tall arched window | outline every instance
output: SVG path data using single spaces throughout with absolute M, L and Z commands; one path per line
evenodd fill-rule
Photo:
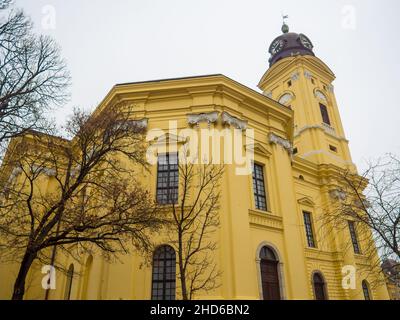
M 315 272 L 313 276 L 313 284 L 315 299 L 318 300 L 327 300 L 326 289 L 326 285 L 323 277 L 319 272 Z
M 261 278 L 263 297 L 264 300 L 281 300 L 280 284 L 279 280 L 278 267 L 279 261 L 276 256 L 274 252 L 270 247 L 265 246 L 261 248 L 260 255 L 260 266 Z
M 152 300 L 175 300 L 176 274 L 176 257 L 174 249 L 168 245 L 164 245 L 157 248 L 154 253 L 153 258 L 152 283 Z
M 363 280 L 362 283 L 362 287 L 365 300 L 372 300 L 371 297 L 370 293 L 369 286 L 368 282 L 365 280 Z
M 74 273 L 74 266 L 75 265 L 71 264 L 70 265 L 67 272 L 67 277 L 65 290 L 64 299 L 66 300 L 70 300 L 72 286 Z

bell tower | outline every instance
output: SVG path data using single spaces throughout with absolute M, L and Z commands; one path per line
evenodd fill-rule
M 325 63 L 315 56 L 313 43 L 306 35 L 290 32 L 288 26 L 285 22 L 282 27 L 282 34 L 273 40 L 269 48 L 270 57 L 269 62 L 269 68 L 263 76 L 258 85 L 265 95 L 294 110 L 294 154 L 317 164 L 331 164 L 354 171 L 355 167 L 352 162 L 347 140 L 345 136 L 332 84 L 336 77 Z

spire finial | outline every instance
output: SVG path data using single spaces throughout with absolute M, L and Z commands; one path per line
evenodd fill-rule
M 283 33 L 288 33 L 289 31 L 289 26 L 287 25 L 285 20 L 289 18 L 289 16 L 287 15 L 283 15 L 282 13 L 282 17 L 283 21 L 282 29 L 281 29 Z

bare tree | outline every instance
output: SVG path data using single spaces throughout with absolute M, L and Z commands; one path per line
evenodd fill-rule
M 0 205 L 0 247 L 2 258 L 20 261 L 20 268 L 14 286 L 13 299 L 22 299 L 25 291 L 25 280 L 34 260 L 42 261 L 46 264 L 54 261 L 54 251 L 50 250 L 56 247 L 67 255 L 73 255 L 75 251 L 90 250 L 95 246 L 107 256 L 126 253 L 132 248 L 147 252 L 151 246 L 150 235 L 164 225 L 165 220 L 156 207 L 149 193 L 140 185 L 135 176 L 146 167 L 145 154 L 144 129 L 138 121 L 133 120 L 133 113 L 124 107 L 112 106 L 92 116 L 76 110 L 66 129 L 73 139 L 67 140 L 33 132 L 12 140 L 7 154 L 2 178 L 6 187 L 2 191 L 2 201 Z
M 171 232 L 172 237 L 171 241 L 177 249 L 180 287 L 183 300 L 191 300 L 200 291 L 209 291 L 219 287 L 218 279 L 221 273 L 218 269 L 214 259 L 215 252 L 217 248 L 217 244 L 215 238 L 215 233 L 219 225 L 219 203 L 221 195 L 219 184 L 224 171 L 224 167 L 211 164 L 205 164 L 197 165 L 190 163 L 179 164 L 179 172 L 181 191 L 182 196 L 180 202 L 172 206 L 173 222 L 173 226 L 174 232 Z
M 65 63 L 60 56 L 60 50 L 56 43 L 49 36 L 37 36 L 32 33 L 32 23 L 21 10 L 11 9 L 7 17 L 0 17 L 0 147 L 4 147 L 5 142 L 12 138 L 22 134 L 29 130 L 37 130 L 44 131 L 49 128 L 49 124 L 45 119 L 45 113 L 53 107 L 62 104 L 67 98 L 66 88 L 68 87 L 70 79 Z M 12 1 L 2 0 L 0 4 L 0 12 L 5 11 Z
M 375 274 L 381 271 L 381 262 L 388 259 L 394 261 L 400 266 L 400 161 L 395 155 L 389 155 L 374 162 L 370 162 L 366 171 L 361 175 L 348 172 L 341 173 L 338 180 L 338 188 L 336 192 L 336 202 L 325 209 L 322 219 L 325 232 L 330 232 L 348 228 L 348 221 L 352 222 L 356 228 L 356 239 L 347 238 L 348 242 L 343 245 L 348 250 L 353 250 L 355 240 L 361 245 L 360 252 L 369 262 L 362 267 L 361 272 Z M 380 285 L 382 280 L 377 279 L 374 285 Z

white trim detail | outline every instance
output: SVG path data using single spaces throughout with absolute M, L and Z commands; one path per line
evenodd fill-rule
M 305 78 L 307 79 L 311 79 L 312 77 L 312 75 L 309 71 L 305 70 L 304 73 Z
M 143 129 L 147 129 L 148 125 L 148 119 L 146 118 L 144 118 L 140 120 L 132 120 L 133 123 L 138 127 Z
M 294 72 L 293 74 L 292 72 L 291 79 L 292 81 L 296 81 L 298 80 L 300 76 L 299 72 Z
M 285 149 L 290 153 L 292 153 L 292 146 L 290 142 L 290 141 L 287 140 L 281 137 L 280 137 L 273 133 L 270 133 L 269 136 L 269 142 L 275 144 L 282 146 Z
M 263 94 L 269 98 L 272 98 L 272 91 L 265 91 Z
M 248 122 L 244 120 L 242 120 L 238 118 L 233 116 L 226 112 L 223 112 L 221 118 L 222 118 L 222 122 L 223 124 L 235 127 L 236 129 L 245 130 L 247 129 L 247 126 Z
M 207 122 L 209 126 L 211 123 L 215 123 L 218 119 L 218 117 L 219 113 L 215 111 L 215 112 L 206 113 L 192 114 L 187 114 L 187 118 L 189 126 L 190 125 L 197 125 L 197 126 L 202 122 Z
M 326 103 L 328 102 L 327 99 L 327 98 L 324 93 L 320 90 L 316 89 L 318 90 L 315 90 L 314 94 L 316 98 Z

